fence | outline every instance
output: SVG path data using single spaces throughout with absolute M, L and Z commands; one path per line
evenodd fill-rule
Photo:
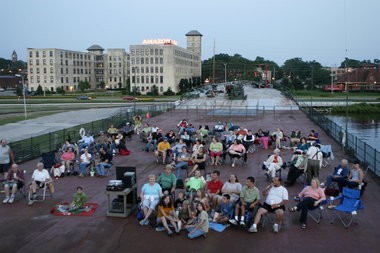
M 284 89 L 284 87 L 276 87 L 281 90 L 284 95 L 294 100 L 300 108 L 308 117 L 312 121 L 323 129 L 324 129 L 326 133 L 336 141 L 344 146 L 346 152 L 349 156 L 354 157 L 369 167 L 369 168 L 375 175 L 380 176 L 380 152 L 360 139 L 354 135 L 348 132 L 342 127 L 337 124 L 328 118 L 327 118 L 325 113 L 318 111 L 311 107 L 304 107 L 300 104 L 305 102 L 292 95 L 294 94 L 289 90 Z
M 133 121 L 133 115 L 146 115 L 148 112 L 152 117 L 168 111 L 175 107 L 174 103 L 161 103 L 159 104 L 153 104 L 140 106 L 135 104 L 134 106 L 126 108 L 121 108 L 120 112 L 107 118 L 83 124 L 53 132 L 49 132 L 49 133 L 10 143 L 10 146 L 14 154 L 15 162 L 18 163 L 40 157 L 42 153 L 57 150 L 62 146 L 65 140 L 69 139 L 73 142 L 77 142 L 80 138 L 79 131 L 82 128 L 92 133 L 98 133 L 102 130 L 107 130 L 112 123 L 115 127 L 119 127 L 127 122 Z

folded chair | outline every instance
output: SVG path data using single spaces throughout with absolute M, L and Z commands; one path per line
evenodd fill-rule
M 343 190 L 342 194 L 332 200 L 336 200 L 340 199 L 341 200 L 340 204 L 334 207 L 335 213 L 333 220 L 331 220 L 331 225 L 335 220 L 336 218 L 340 218 L 339 219 L 345 227 L 345 228 L 349 228 L 353 221 L 354 217 L 358 214 L 358 210 L 363 208 L 362 201 L 361 203 L 360 196 L 360 190 L 347 188 L 348 187 L 344 187 Z

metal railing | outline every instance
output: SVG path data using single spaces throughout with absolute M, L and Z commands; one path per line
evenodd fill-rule
M 353 134 L 350 133 L 327 117 L 325 113 L 316 110 L 312 107 L 308 106 L 306 107 L 302 106 L 301 100 L 296 97 L 292 91 L 279 86 L 275 88 L 280 90 L 283 94 L 292 99 L 299 105 L 301 110 L 307 115 L 309 119 L 319 126 L 333 139 L 344 147 L 345 151 L 348 155 L 357 159 L 363 164 L 369 167 L 369 168 L 375 175 L 380 176 L 380 152 Z
M 119 127 L 128 122 L 133 122 L 133 117 L 136 115 L 146 115 L 148 112 L 152 117 L 175 108 L 175 103 L 160 103 L 156 104 L 141 105 L 135 104 L 134 106 L 126 108 L 121 108 L 120 112 L 107 118 L 71 127 L 41 135 L 31 137 L 31 138 L 13 142 L 9 144 L 14 154 L 15 162 L 19 163 L 39 157 L 43 153 L 55 150 L 61 148 L 65 140 L 69 139 L 72 142 L 76 142 L 80 139 L 79 130 L 82 128 L 92 133 L 98 133 L 102 130 L 105 131 L 109 128 L 110 124 L 114 124 L 115 127 Z

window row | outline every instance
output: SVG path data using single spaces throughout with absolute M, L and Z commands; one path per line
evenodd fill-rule
M 144 57 L 146 58 L 142 57 L 132 57 L 131 59 L 131 63 L 132 65 L 137 64 L 163 64 L 163 57 Z
M 132 76 L 132 82 L 130 82 L 135 84 L 138 83 L 144 84 L 145 83 L 153 83 L 151 84 L 158 83 L 163 83 L 164 78 L 162 77 L 164 76 Z
M 141 55 L 142 57 L 144 54 L 145 51 L 145 55 L 163 55 L 163 49 L 157 49 L 159 48 L 153 49 L 154 48 L 147 49 L 149 48 L 142 49 L 144 48 L 140 49 L 136 48 L 138 49 L 131 49 L 131 55 L 134 56 L 136 55 L 137 56 Z
M 132 67 L 132 73 L 144 73 L 145 70 L 145 73 L 163 73 L 163 69 L 162 65 L 161 67 L 156 66 L 156 67 L 151 66 L 151 67 L 146 66 L 145 68 L 143 67 Z

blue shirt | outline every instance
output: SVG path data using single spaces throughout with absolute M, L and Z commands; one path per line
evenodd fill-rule
M 221 202 L 220 208 L 220 212 L 222 216 L 226 216 L 231 217 L 233 216 L 234 208 L 234 206 L 232 202 L 231 201 L 225 204 L 224 201 L 222 204 Z
M 151 184 L 147 183 L 143 185 L 142 190 L 143 195 L 144 193 L 144 198 L 149 198 L 151 196 L 155 198 L 153 199 L 159 199 L 159 194 L 161 190 L 162 190 L 160 185 L 157 183 L 153 184 L 155 185 L 149 185 Z

